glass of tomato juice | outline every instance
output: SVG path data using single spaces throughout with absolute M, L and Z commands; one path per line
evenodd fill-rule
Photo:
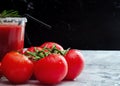
M 8 17 L 4 18 L 0 18 L 0 62 L 4 56 L 7 52 L 12 51 L 20 50 L 24 48 L 24 39 L 25 27 L 27 20 L 26 18 L 22 17 L 18 18 L 20 17 L 16 18 L 18 17 Z

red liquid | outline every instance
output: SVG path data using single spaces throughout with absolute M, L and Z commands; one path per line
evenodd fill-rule
M 1 23 L 0 28 L 0 61 L 6 53 L 13 50 L 18 50 L 23 48 L 24 46 L 24 30 L 21 29 L 23 29 L 21 25 L 2 25 Z

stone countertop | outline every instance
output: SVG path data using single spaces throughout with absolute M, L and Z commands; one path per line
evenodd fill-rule
M 62 82 L 55 85 L 53 86 L 120 86 L 120 66 L 119 68 L 120 62 L 120 51 L 107 51 L 91 50 L 81 50 L 81 52 L 83 55 L 85 59 L 85 67 L 82 73 L 73 81 L 62 81 Z M 10 83 L 9 83 L 7 79 L 3 78 L 0 81 L 0 86 L 47 86 L 45 85 L 40 84 L 37 80 L 29 80 L 27 83 L 19 85 L 13 85 Z M 46 85 L 49 86 L 51 85 Z

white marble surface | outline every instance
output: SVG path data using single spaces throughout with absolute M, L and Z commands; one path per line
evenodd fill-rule
M 120 86 L 120 51 L 100 51 L 96 50 L 98 51 L 87 50 L 83 50 L 81 51 L 85 59 L 85 67 L 83 71 L 76 79 L 77 80 L 71 81 L 63 81 L 60 83 L 53 86 Z M 35 80 L 36 81 L 32 80 L 29 80 L 28 83 L 23 84 L 19 85 L 13 85 L 9 83 L 6 79 L 1 79 L 0 82 L 0 86 L 11 86 L 9 85 L 14 86 L 45 86 L 47 85 L 43 85 L 39 83 L 39 82 Z M 48 85 L 46 86 L 50 86 L 52 85 Z

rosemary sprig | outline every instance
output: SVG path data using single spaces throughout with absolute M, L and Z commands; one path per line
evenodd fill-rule
M 1 18 L 10 17 L 20 17 L 19 12 L 18 11 L 10 10 L 5 10 L 1 12 L 0 15 Z

